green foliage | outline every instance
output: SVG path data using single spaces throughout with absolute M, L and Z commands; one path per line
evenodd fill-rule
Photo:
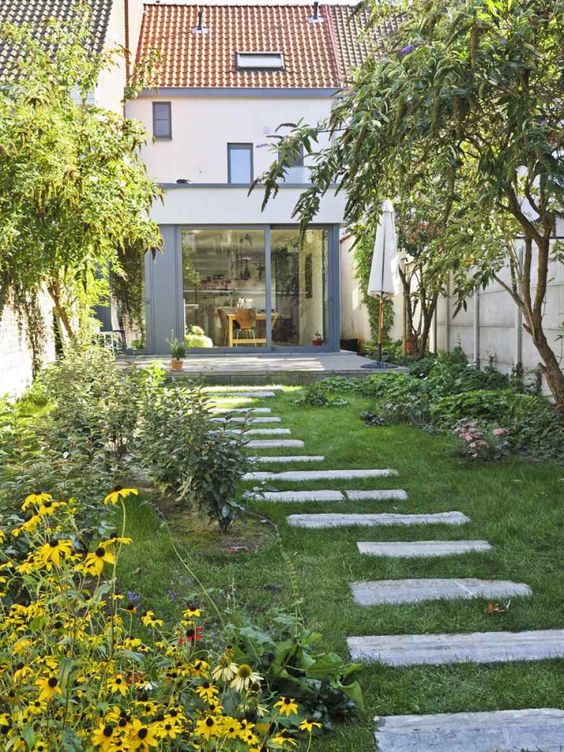
M 364 707 L 361 687 L 353 677 L 360 668 L 360 664 L 348 663 L 335 653 L 323 651 L 320 646 L 322 635 L 307 628 L 298 617 L 287 615 L 277 615 L 270 622 L 268 629 L 260 630 L 245 619 L 234 618 L 227 631 L 228 637 L 233 647 L 235 661 L 254 662 L 258 671 L 265 677 L 273 691 L 295 698 L 305 710 L 309 718 L 323 724 L 324 728 L 330 729 L 335 722 L 341 721 Z
M 18 48 L 17 75 L 3 83 L 0 93 L 0 295 L 0 309 L 10 301 L 26 321 L 29 310 L 36 309 L 37 294 L 44 289 L 51 295 L 60 325 L 68 337 L 77 337 L 81 327 L 86 327 L 91 308 L 108 294 L 107 275 L 110 269 L 114 276 L 131 276 L 131 254 L 140 262 L 146 249 L 161 246 L 158 228 L 148 215 L 153 200 L 161 194 L 156 184 L 148 177 L 138 152 L 147 137 L 140 124 L 90 102 L 90 95 L 100 74 L 116 63 L 115 54 L 94 55 L 90 44 L 87 12 L 83 9 L 64 25 L 50 20 L 37 36 L 33 28 L 0 26 L 0 40 Z M 139 310 L 139 300 L 129 306 L 129 314 L 136 316 Z M 139 295 L 139 283 L 121 291 Z
M 158 386 L 147 391 L 141 412 L 142 428 L 138 441 L 139 460 L 152 479 L 179 502 L 196 504 L 225 530 L 234 522 L 242 508 L 236 500 L 237 489 L 243 475 L 249 468 L 249 461 L 244 450 L 245 443 L 244 426 L 240 433 L 235 433 L 228 423 L 216 423 L 208 409 L 208 399 L 199 388 L 173 384 L 166 388 Z
M 355 387 L 354 383 L 351 379 L 347 379 L 343 377 L 331 377 L 314 382 L 306 387 L 302 395 L 298 401 L 299 404 L 314 406 L 344 406 L 348 404 L 347 400 L 342 395 L 348 391 L 353 391 Z
M 181 360 L 185 358 L 186 354 L 186 346 L 184 342 L 177 339 L 171 331 L 171 338 L 167 340 L 168 344 L 169 344 L 171 357 L 172 359 Z

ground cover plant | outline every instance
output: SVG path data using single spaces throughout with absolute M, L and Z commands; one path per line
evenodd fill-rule
M 347 636 L 562 628 L 564 614 L 560 593 L 562 533 L 560 500 L 564 489 L 562 467 L 546 462 L 533 463 L 514 454 L 502 463 L 469 463 L 456 453 L 457 438 L 447 433 L 432 433 L 403 423 L 368 427 L 358 418 L 362 412 L 374 409 L 374 398 L 352 391 L 347 393 L 348 407 L 320 407 L 297 404 L 302 390 L 293 388 L 267 403 L 297 438 L 304 439 L 308 453 L 325 455 L 324 468 L 392 467 L 399 471 L 399 477 L 378 480 L 378 488 L 406 488 L 409 498 L 404 502 L 354 503 L 354 511 L 422 513 L 461 510 L 472 520 L 462 529 L 444 527 L 308 530 L 286 526 L 286 515 L 322 511 L 316 503 L 285 504 L 249 503 L 248 512 L 256 515 L 256 546 L 249 534 L 242 549 L 225 546 L 225 539 L 210 540 L 204 531 L 194 532 L 181 510 L 170 508 L 155 517 L 154 505 L 128 499 L 128 518 L 134 539 L 143 543 L 140 549 L 129 545 L 122 556 L 123 586 L 143 593 L 144 607 L 152 606 L 157 613 L 174 615 L 184 594 L 193 592 L 197 579 L 203 579 L 222 610 L 244 606 L 259 629 L 269 632 L 280 609 L 293 612 L 297 586 L 304 623 L 323 635 L 322 650 L 345 656 Z M 563 660 L 543 662 L 400 668 L 364 665 L 358 677 L 364 693 L 364 710 L 331 733 L 312 740 L 314 752 L 374 752 L 374 715 L 470 711 L 533 707 L 561 707 L 564 694 Z M 534 596 L 492 603 L 481 599 L 457 602 L 431 602 L 405 606 L 359 607 L 352 602 L 349 582 L 404 577 L 479 577 L 527 582 Z M 451 540 L 472 538 L 489 540 L 493 551 L 431 560 L 392 560 L 357 555 L 356 541 L 436 539 Z M 374 481 L 330 481 L 333 488 L 373 489 Z M 227 540 L 249 524 L 247 515 L 235 523 Z M 343 512 L 343 502 L 323 504 L 323 512 Z M 328 488 L 326 480 L 304 484 L 303 489 Z M 240 399 L 238 406 L 262 406 L 263 402 Z M 175 550 L 190 563 L 190 572 L 181 564 Z M 304 470 L 303 463 L 285 465 L 284 469 Z M 265 464 L 261 469 L 279 471 L 281 466 Z M 158 569 L 145 566 L 148 560 L 159 561 Z
M 409 373 L 391 373 L 374 375 L 364 379 L 329 378 L 309 386 L 301 398 L 303 404 L 326 406 L 346 405 L 349 393 L 372 397 L 373 403 L 368 411 L 373 417 L 366 421 L 399 423 L 404 422 L 431 430 L 450 431 L 460 435 L 459 427 L 469 421 L 477 423 L 474 428 L 482 434 L 489 434 L 490 452 L 475 453 L 477 459 L 499 459 L 508 452 L 520 453 L 536 459 L 544 458 L 558 460 L 564 459 L 564 418 L 544 397 L 536 393 L 536 381 L 530 382 L 521 377 L 504 375 L 492 368 L 481 370 L 469 362 L 463 352 L 457 349 L 452 353 L 444 353 L 409 362 Z M 497 437 L 503 436 L 503 447 L 496 451 Z

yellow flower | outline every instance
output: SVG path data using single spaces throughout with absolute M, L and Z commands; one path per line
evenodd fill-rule
M 197 721 L 195 730 L 197 735 L 202 736 L 207 739 L 209 739 L 213 736 L 219 736 L 221 732 L 221 727 L 216 718 L 212 716 L 206 716 L 205 718 Z
M 123 488 L 120 486 L 115 486 L 113 490 L 104 498 L 104 504 L 110 504 L 108 503 L 117 504 L 120 499 L 124 499 L 131 495 L 138 495 L 139 491 L 134 488 Z
M 155 734 L 161 739 L 167 738 L 174 739 L 182 732 L 182 725 L 177 717 L 174 718 L 167 715 L 161 722 L 155 724 Z
M 303 731 L 306 731 L 311 734 L 314 728 L 322 728 L 322 724 L 312 721 L 308 720 L 304 720 L 299 724 L 298 728 Z
M 53 498 L 50 494 L 37 491 L 26 497 L 21 507 L 24 511 L 31 505 L 38 505 L 51 500 Z
M 247 691 L 255 684 L 259 684 L 262 679 L 261 675 L 253 671 L 251 667 L 247 664 L 241 664 L 238 668 L 235 676 L 230 684 L 231 687 L 240 692 Z
M 200 698 L 204 699 L 209 702 L 210 701 L 215 701 L 216 696 L 219 692 L 219 690 L 216 686 L 212 685 L 208 682 L 206 682 L 200 686 L 196 687 L 196 692 Z
M 98 546 L 95 551 L 88 554 L 80 565 L 76 568 L 87 574 L 98 576 L 101 574 L 105 563 L 114 564 L 116 560 L 114 555 L 101 546 Z
M 163 621 L 155 618 L 154 611 L 148 610 L 144 612 L 141 618 L 142 623 L 147 627 L 152 627 L 163 626 Z
M 52 538 L 37 551 L 36 558 L 44 563 L 47 570 L 50 571 L 53 565 L 60 566 L 62 559 L 70 556 L 72 552 L 72 542 L 69 540 L 64 540 Z
M 159 741 L 156 737 L 156 727 L 149 725 L 142 724 L 138 719 L 134 719 L 130 727 L 129 738 L 130 750 L 144 749 L 151 746 L 155 747 L 159 745 Z
M 296 746 L 296 741 L 289 737 L 281 735 L 271 737 L 270 741 L 277 745 L 283 746 L 287 745 Z
M 62 691 L 56 676 L 50 675 L 52 676 L 38 679 L 35 683 L 39 688 L 40 690 L 39 701 L 50 701 L 57 694 L 61 694 Z
M 109 750 L 116 738 L 115 730 L 114 726 L 107 724 L 101 724 L 94 733 L 91 740 L 93 745 L 96 747 L 101 747 L 102 751 L 105 752 Z
M 298 710 L 298 706 L 294 699 L 283 697 L 274 704 L 274 708 L 279 708 L 280 715 L 285 715 L 289 717 L 290 715 L 297 714 Z
M 128 693 L 128 686 L 126 681 L 120 673 L 115 676 L 111 677 L 107 680 L 107 685 L 111 692 L 116 693 L 120 693 L 122 696 L 126 696 Z
M 188 619 L 189 620 L 202 617 L 202 609 L 193 604 L 189 604 L 187 608 L 183 611 L 183 615 L 184 619 Z
M 229 717 L 225 717 L 223 720 L 223 734 L 229 739 L 235 739 L 240 737 L 241 732 L 242 728 L 241 723 L 237 719 Z
M 216 681 L 223 681 L 230 682 L 236 675 L 239 667 L 233 662 L 229 653 L 227 653 L 221 660 L 217 667 L 212 672 L 212 678 Z

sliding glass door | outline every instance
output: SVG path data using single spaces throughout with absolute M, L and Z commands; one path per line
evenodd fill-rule
M 297 227 L 254 227 L 180 228 L 180 264 L 182 280 L 182 306 L 181 322 L 185 332 L 197 325 L 214 347 L 234 351 L 241 348 L 264 349 L 315 348 L 327 346 L 330 340 L 328 319 L 329 243 L 330 230 L 318 228 L 308 229 L 302 244 Z
M 290 347 L 295 346 L 303 347 L 322 346 L 327 342 L 327 278 L 328 256 L 328 232 L 324 229 L 312 229 L 307 231 L 301 245 L 299 241 L 299 229 L 272 229 L 271 234 L 271 274 L 273 317 L 272 326 L 272 341 L 274 346 Z

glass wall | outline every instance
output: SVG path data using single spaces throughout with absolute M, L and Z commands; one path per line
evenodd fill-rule
M 305 239 L 301 247 L 299 241 L 299 231 L 295 229 L 273 229 L 271 233 L 272 296 L 273 318 L 272 340 L 274 346 L 319 346 L 327 342 L 327 276 L 328 232 L 323 229 L 311 229 L 306 232 Z
M 201 327 L 205 335 L 212 340 L 214 347 L 266 346 L 265 277 L 265 230 L 229 229 L 184 229 L 182 233 L 183 304 L 185 331 L 194 325 Z

